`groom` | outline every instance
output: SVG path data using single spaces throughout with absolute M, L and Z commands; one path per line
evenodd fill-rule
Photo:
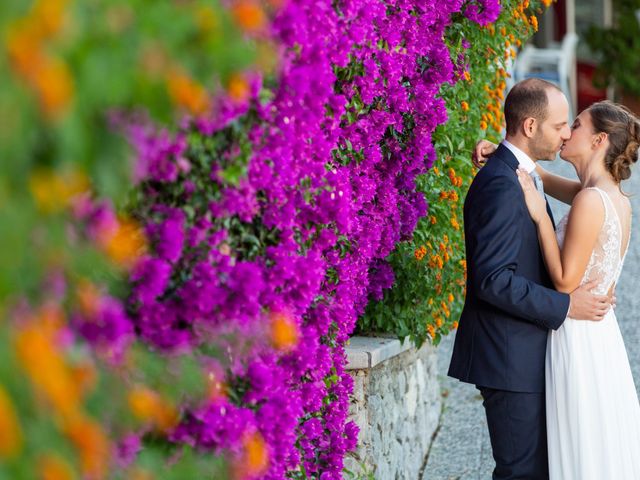
M 516 84 L 505 99 L 506 138 L 473 180 L 464 203 L 465 242 L 468 270 L 467 291 L 448 374 L 465 382 L 475 384 L 483 396 L 495 465 L 492 479 L 548 479 L 545 406 L 545 355 L 548 331 L 561 326 L 567 316 L 578 319 L 601 320 L 610 305 L 609 298 L 590 294 L 590 283 L 569 294 L 556 292 L 548 275 L 540 249 L 536 227 L 528 213 L 515 170 L 521 165 L 531 173 L 535 167 L 534 159 L 553 160 L 564 142 L 572 135 L 567 122 L 569 110 L 566 98 L 556 86 L 543 80 L 531 78 Z

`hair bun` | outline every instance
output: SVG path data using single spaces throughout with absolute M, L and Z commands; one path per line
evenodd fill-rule
M 631 165 L 637 162 L 638 158 L 638 150 L 640 146 L 636 138 L 629 142 L 623 152 L 612 162 L 611 169 L 612 174 L 617 181 L 626 180 L 631 176 Z
M 601 101 L 592 105 L 589 109 L 595 132 L 606 132 L 609 139 L 609 147 L 605 155 L 605 165 L 616 182 L 628 179 L 631 175 L 631 166 L 638 161 L 640 141 L 640 121 L 636 115 L 624 106 L 608 101 Z

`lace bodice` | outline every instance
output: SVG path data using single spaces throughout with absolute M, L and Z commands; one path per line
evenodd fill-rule
M 596 187 L 590 188 L 599 192 L 605 208 L 605 219 L 581 282 L 581 285 L 593 279 L 601 279 L 593 293 L 604 294 L 608 291 L 612 284 L 616 283 L 621 272 L 626 251 L 621 259 L 620 254 L 623 245 L 622 232 L 622 225 L 617 212 L 610 198 L 606 192 Z M 562 249 L 569 214 L 567 213 L 557 225 L 556 233 L 559 245 Z

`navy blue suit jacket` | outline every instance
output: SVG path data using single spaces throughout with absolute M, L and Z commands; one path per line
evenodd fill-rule
M 507 147 L 501 144 L 472 182 L 464 204 L 465 241 L 468 273 L 465 303 L 459 324 L 449 370 L 449 376 L 484 387 L 517 392 L 544 392 L 544 365 L 548 331 L 559 327 L 564 321 L 569 308 L 569 295 L 555 291 L 544 264 L 535 224 L 530 218 L 516 174 L 519 162 Z

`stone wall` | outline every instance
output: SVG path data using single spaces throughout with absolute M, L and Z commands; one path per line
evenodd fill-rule
M 433 434 L 437 427 L 441 410 L 441 397 L 437 374 L 437 360 L 434 346 L 425 345 L 419 350 L 391 338 L 353 337 L 347 350 L 349 362 L 348 368 L 355 382 L 354 391 L 350 407 L 350 416 L 360 428 L 358 448 L 355 456 L 347 458 L 345 464 L 347 469 L 357 474 L 372 472 L 376 480 L 417 480 L 423 468 Z

